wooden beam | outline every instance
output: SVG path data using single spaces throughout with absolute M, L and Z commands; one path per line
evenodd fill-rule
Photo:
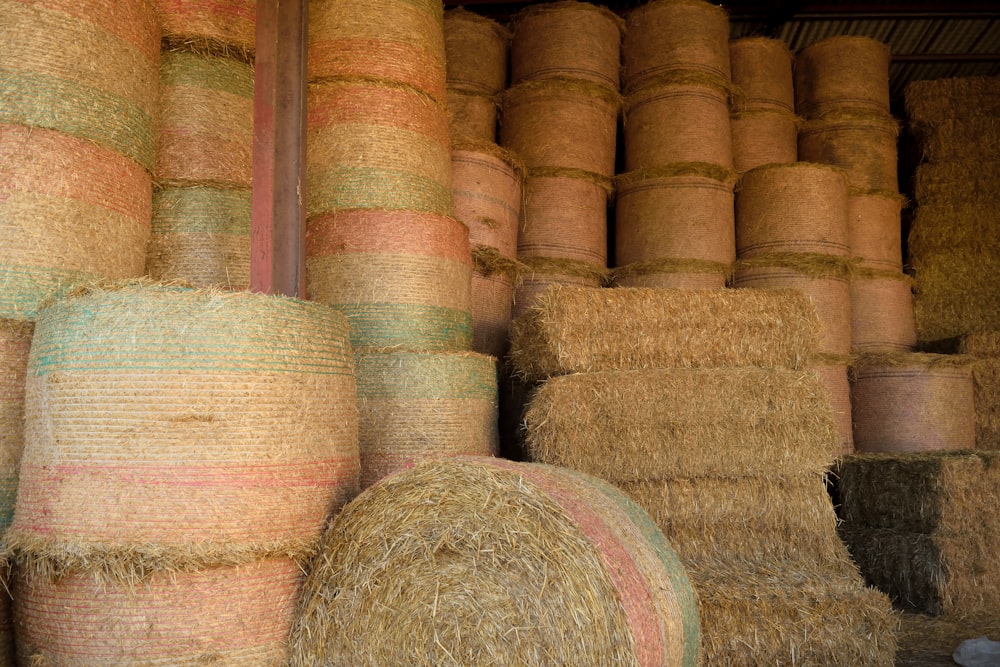
M 304 200 L 306 125 L 306 68 L 308 0 L 258 0 L 256 26 L 251 254 L 251 291 L 305 298 L 305 204 Z

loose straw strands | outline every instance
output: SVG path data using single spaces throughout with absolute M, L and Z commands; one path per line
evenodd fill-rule
M 256 6 L 254 0 L 155 0 L 159 14 L 165 39 L 172 44 L 183 43 L 188 47 L 200 51 L 206 51 L 239 56 L 243 60 L 251 64 L 255 46 Z

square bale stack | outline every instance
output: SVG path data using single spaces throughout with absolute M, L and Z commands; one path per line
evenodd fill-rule
M 972 369 L 974 385 L 974 397 L 976 432 L 976 448 L 982 450 L 1000 450 L 1000 332 L 985 332 L 964 336 L 959 343 L 959 352 L 972 358 Z
M 654 518 L 674 545 L 699 595 L 705 665 L 806 664 L 891 665 L 896 648 L 896 618 L 885 595 L 866 587 L 836 531 L 836 518 L 824 481 L 839 442 L 830 404 L 815 373 L 806 369 L 816 348 L 818 322 L 808 299 L 794 291 L 740 290 L 695 291 L 628 288 L 609 290 L 561 287 L 544 292 L 536 307 L 514 324 L 512 354 L 515 370 L 528 380 L 544 382 L 535 391 L 525 416 L 528 458 L 593 473 L 621 487 Z

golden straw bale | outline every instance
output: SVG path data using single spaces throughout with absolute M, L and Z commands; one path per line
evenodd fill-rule
M 914 303 L 914 309 L 918 340 L 927 343 L 955 337 L 970 333 L 1000 329 L 1000 293 L 994 284 L 964 284 L 957 288 L 953 285 L 926 285 L 917 278 L 918 291 Z
M 959 352 L 973 357 L 972 367 L 974 386 L 974 395 L 976 418 L 976 448 L 983 450 L 1000 450 L 1000 332 L 992 331 L 965 335 L 959 343 Z
M 931 161 L 995 161 L 1000 153 L 1000 116 L 975 116 L 970 118 L 954 117 L 929 127 L 917 128 L 917 134 L 924 159 Z
M 914 181 L 914 195 L 920 206 L 918 213 L 924 206 L 937 205 L 946 205 L 957 208 L 964 203 L 976 205 L 981 209 L 992 210 L 991 203 L 1000 198 L 1000 163 L 996 159 L 988 161 L 972 160 L 937 162 L 925 162 L 917 166 Z
M 976 76 L 914 81 L 909 84 L 904 92 L 905 108 L 911 123 L 918 125 L 933 125 L 959 116 L 965 118 L 973 116 L 1000 116 L 1000 76 Z

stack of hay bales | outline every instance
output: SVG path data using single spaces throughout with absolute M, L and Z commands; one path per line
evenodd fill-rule
M 764 37 L 747 37 L 730 41 L 730 57 L 732 81 L 738 91 L 731 115 L 733 166 L 739 174 L 765 164 L 789 163 L 797 161 L 797 120 L 794 110 L 793 64 L 794 56 L 783 41 Z
M 128 285 L 116 289 L 85 292 L 52 304 L 39 313 L 27 369 L 24 446 L 15 516 L 5 535 L 6 553 L 15 565 L 13 584 L 19 656 L 31 664 L 281 664 L 287 657 L 287 636 L 300 583 L 301 561 L 314 552 L 329 514 L 357 494 L 359 469 L 355 383 L 347 322 L 341 314 L 323 305 L 246 293 Z
M 925 343 L 972 333 L 1000 331 L 1000 301 L 996 268 L 1000 258 L 1000 237 L 996 223 L 1000 181 L 1000 76 L 914 81 L 905 91 L 906 112 L 922 151 L 924 161 L 917 169 L 914 192 L 917 205 L 908 241 L 909 261 L 914 270 L 917 290 L 916 311 L 918 338 Z
M 967 334 L 961 339 L 959 351 L 971 358 L 974 389 L 975 430 L 975 448 L 982 450 L 1000 450 L 1000 333 L 996 332 Z
M 439 0 L 315 0 L 310 4 L 306 260 L 309 296 L 347 314 L 358 368 L 362 475 L 364 485 L 427 454 L 492 454 L 497 447 L 495 359 L 469 352 L 474 337 L 470 311 L 472 264 L 467 225 L 453 217 L 451 141 L 445 104 L 446 78 L 443 7 Z
M 471 457 L 422 464 L 385 480 L 356 498 L 332 523 L 309 573 L 293 638 L 294 667 L 322 665 L 447 664 L 484 665 L 654 665 L 668 667 L 697 667 L 699 655 L 699 626 L 694 591 L 676 555 L 647 515 L 618 491 L 593 478 L 569 470 Z
M 458 143 L 494 143 L 496 138 L 497 113 L 500 96 L 506 86 L 507 81 L 510 32 L 497 22 L 461 8 L 444 12 L 444 31 L 446 58 L 446 95 L 452 138 Z
M 165 47 L 160 68 L 160 119 L 153 203 L 153 220 L 145 267 L 150 277 L 159 281 L 182 281 L 197 287 L 249 288 L 253 119 L 253 60 L 255 6 L 246 0 L 228 0 L 194 4 L 159 0 Z
M 517 370 L 529 379 L 544 380 L 526 412 L 527 446 L 531 458 L 601 476 L 625 490 L 657 521 L 678 552 L 700 598 L 704 664 L 742 665 L 785 664 L 892 665 L 894 616 L 884 595 L 866 588 L 836 532 L 836 517 L 823 481 L 838 444 L 829 402 L 815 373 L 804 369 L 815 352 L 818 323 L 807 297 L 796 291 L 731 290 L 703 291 L 639 289 L 592 290 L 550 288 L 535 311 L 515 322 L 511 353 Z
M 624 141 L 624 173 L 617 177 L 615 249 L 615 283 L 621 286 L 723 288 L 735 259 L 733 209 L 733 162 L 729 115 L 730 68 L 728 15 L 718 6 L 698 0 L 657 0 L 628 13 L 622 51 L 625 100 Z
M 620 104 L 619 86 L 621 19 L 603 7 L 571 0 L 529 6 L 514 18 L 511 52 L 511 86 L 503 95 L 500 143 L 520 157 L 527 168 L 518 244 L 518 259 L 526 265 L 524 279 L 515 292 L 514 316 L 531 305 L 537 293 L 552 283 L 599 285 L 607 275 L 607 206 L 615 170 L 617 127 Z

